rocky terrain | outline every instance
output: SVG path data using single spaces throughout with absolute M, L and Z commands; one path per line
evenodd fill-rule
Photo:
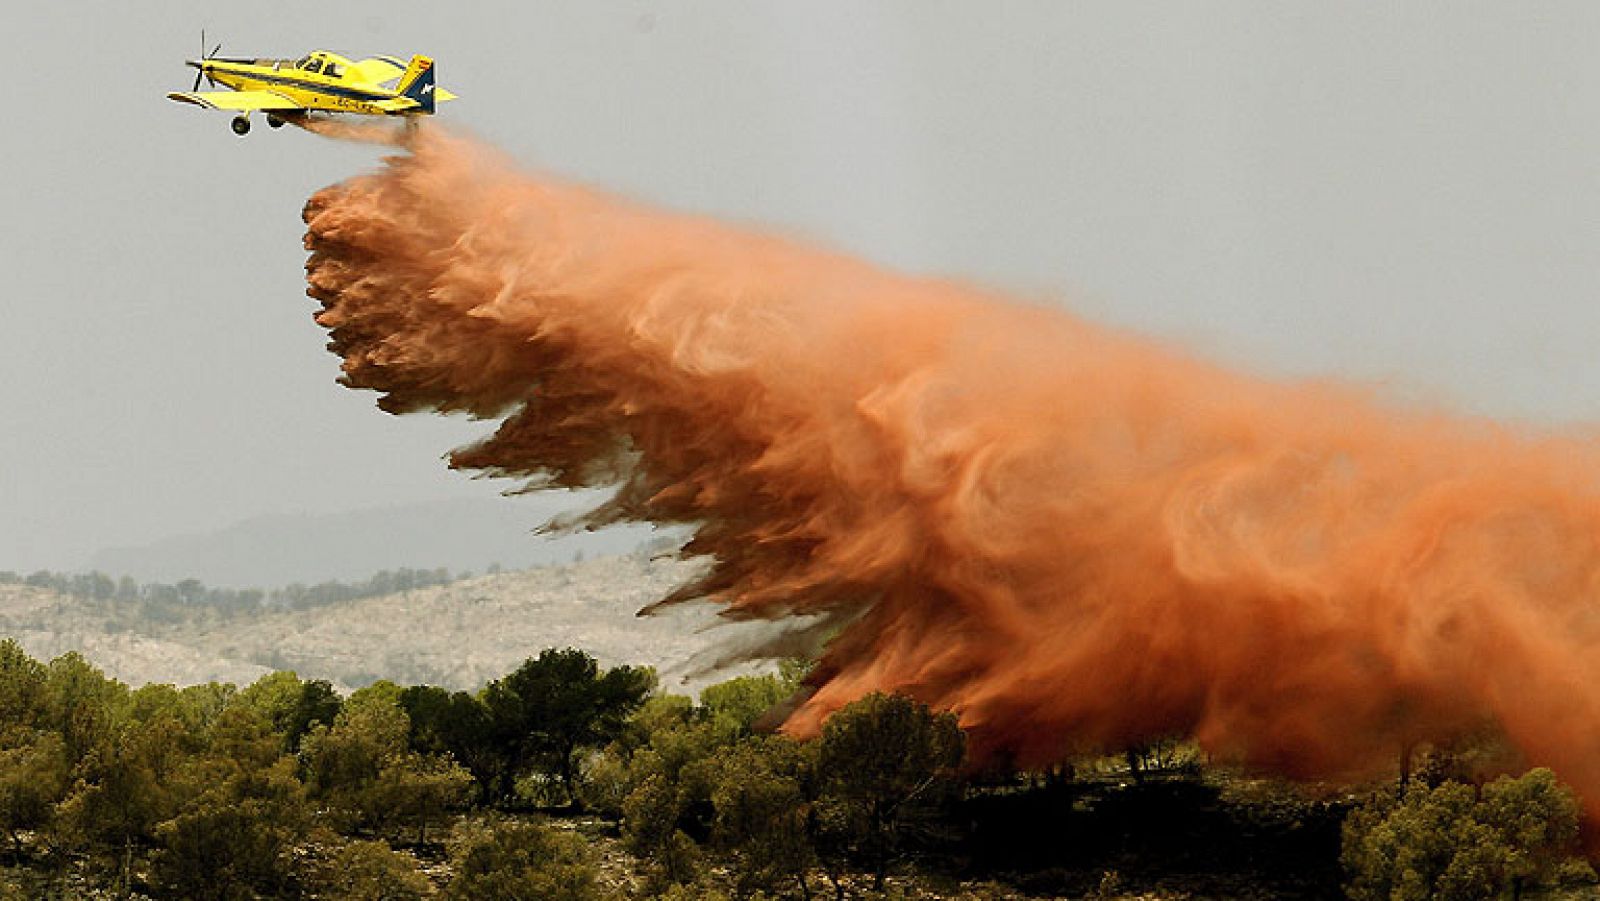
M 205 610 L 165 623 L 144 615 L 137 604 L 85 600 L 26 585 L 0 585 L 0 634 L 15 637 L 31 655 L 43 660 L 76 650 L 111 675 L 132 685 L 165 681 L 181 685 L 217 680 L 243 685 L 274 669 L 292 669 L 303 678 L 327 679 L 344 691 L 381 679 L 473 690 L 548 647 L 578 646 L 606 665 L 643 664 L 657 667 L 664 689 L 689 694 L 705 684 L 758 668 L 748 663 L 714 672 L 703 671 L 727 646 L 747 641 L 768 624 L 725 624 L 707 607 L 683 607 L 648 617 L 635 616 L 640 608 L 666 594 L 695 571 L 696 563 L 640 553 L 472 578 L 442 586 L 300 610 L 261 608 L 224 616 Z

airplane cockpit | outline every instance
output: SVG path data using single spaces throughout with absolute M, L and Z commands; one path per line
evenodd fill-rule
M 319 51 L 306 55 L 293 64 L 293 68 L 312 74 L 321 74 L 331 77 L 340 78 L 344 76 L 346 67 L 344 63 L 331 57 L 332 55 Z

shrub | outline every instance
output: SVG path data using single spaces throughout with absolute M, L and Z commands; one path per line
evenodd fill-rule
M 627 761 L 614 749 L 609 749 L 591 756 L 584 762 L 579 789 L 580 799 L 586 808 L 599 815 L 615 819 L 621 816 L 623 803 L 630 789 L 630 777 Z
M 430 897 L 433 893 L 432 886 L 409 856 L 393 851 L 385 842 L 381 841 L 353 841 L 343 845 L 331 856 L 316 877 L 315 881 L 321 896 L 349 901 L 409 901 Z
M 692 881 L 698 873 L 700 856 L 696 845 L 678 826 L 684 800 L 678 789 L 661 776 L 652 775 L 630 793 L 623 805 L 625 846 L 632 854 L 651 866 L 651 884 L 656 888 Z
M 152 870 L 155 883 L 171 896 L 198 899 L 202 901 L 252 898 L 262 893 L 271 894 L 286 882 L 286 857 L 292 837 L 274 824 L 261 803 L 253 799 L 239 804 L 222 806 L 202 805 L 161 825 L 156 833 L 163 846 L 154 857 Z
M 575 835 L 557 832 L 530 822 L 491 821 L 459 827 L 453 851 L 456 875 L 448 887 L 447 896 L 459 900 L 539 898 L 543 901 L 597 901 L 602 897 L 596 881 L 597 871 L 589 859 L 582 839 Z

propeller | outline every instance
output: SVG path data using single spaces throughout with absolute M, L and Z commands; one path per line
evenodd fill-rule
M 215 57 L 223 45 L 219 41 L 212 49 L 208 55 L 206 51 L 206 37 L 204 28 L 202 28 L 201 37 L 201 45 L 202 53 L 200 62 L 192 61 L 188 62 L 198 70 L 191 91 L 198 90 L 203 75 L 215 88 L 216 82 L 205 69 L 205 61 Z

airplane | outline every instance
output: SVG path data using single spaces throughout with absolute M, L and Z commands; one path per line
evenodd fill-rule
M 202 32 L 202 59 L 185 62 L 198 70 L 192 91 L 168 93 L 167 98 L 205 108 L 238 111 L 231 128 L 240 137 L 251 131 L 250 112 L 263 111 L 269 126 L 275 128 L 313 112 L 340 112 L 379 116 L 403 116 L 412 125 L 416 116 L 434 114 L 437 103 L 455 99 L 456 95 L 435 86 L 435 72 L 432 58 L 415 54 L 408 63 L 394 56 L 378 56 L 354 62 L 338 54 L 318 49 L 296 60 L 263 58 L 224 58 L 214 55 L 221 50 L 220 42 L 207 56 Z M 201 77 L 230 90 L 199 91 Z

